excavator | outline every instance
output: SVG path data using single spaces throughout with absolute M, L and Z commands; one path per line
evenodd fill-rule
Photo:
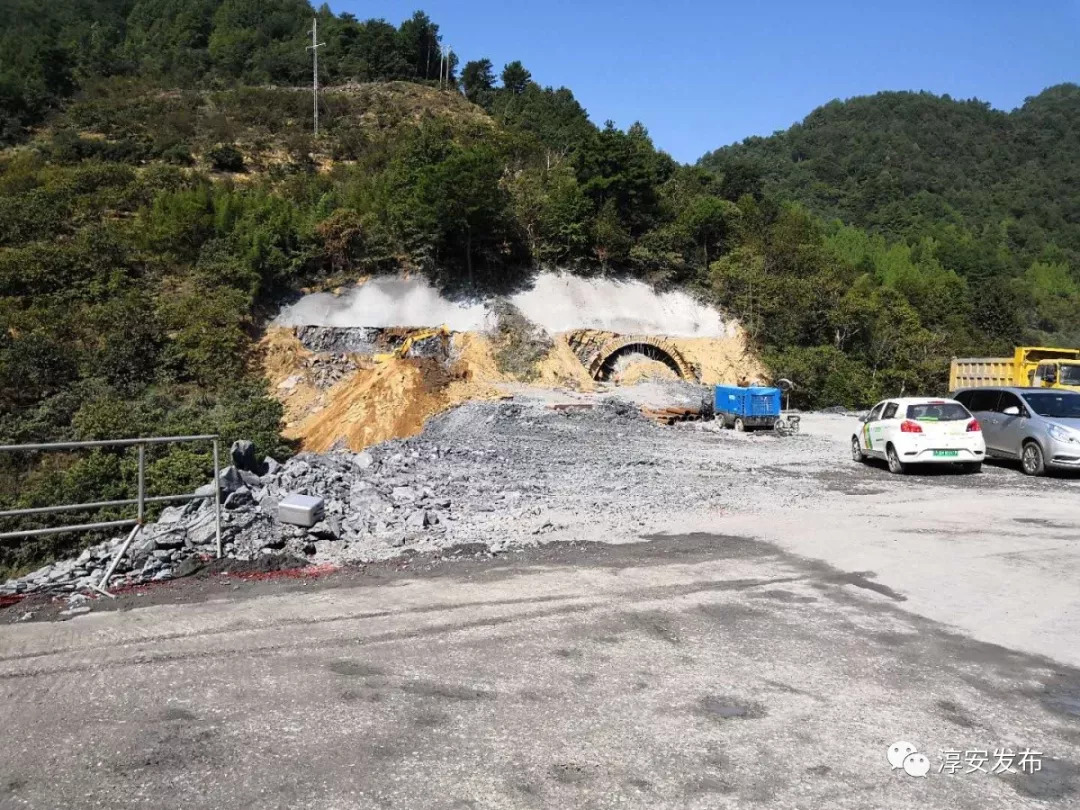
M 373 354 L 374 363 L 383 363 L 395 359 L 405 358 L 414 344 L 435 337 L 441 337 L 445 343 L 452 333 L 445 324 L 438 327 L 418 331 L 411 334 L 397 348 L 390 352 Z

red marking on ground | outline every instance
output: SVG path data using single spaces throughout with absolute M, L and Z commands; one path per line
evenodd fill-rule
M 0 596 L 0 608 L 5 608 L 17 604 L 22 601 L 25 597 L 23 594 L 14 594 L 10 595 Z

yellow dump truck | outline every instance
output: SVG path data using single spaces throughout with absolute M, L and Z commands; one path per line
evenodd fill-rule
M 1013 357 L 969 358 L 957 358 L 952 360 L 950 370 L 949 391 L 964 388 L 994 386 L 1033 386 L 1080 391 L 1080 349 L 1072 349 L 1041 347 L 1016 347 Z

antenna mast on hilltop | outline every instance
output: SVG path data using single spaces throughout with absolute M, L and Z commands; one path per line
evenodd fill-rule
M 318 137 L 319 119 L 318 90 L 318 48 L 324 46 L 325 43 L 318 42 L 317 33 L 317 17 L 313 17 L 313 26 L 310 32 L 312 36 L 312 44 L 305 49 L 311 50 L 313 55 L 313 112 L 314 136 Z

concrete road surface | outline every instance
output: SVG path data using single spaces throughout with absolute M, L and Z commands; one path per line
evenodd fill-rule
M 997 548 L 1007 562 L 980 563 L 956 534 L 893 536 L 902 520 L 871 518 L 855 505 L 824 528 L 816 517 L 717 517 L 717 532 L 663 535 L 636 545 L 547 546 L 493 561 L 448 562 L 393 576 L 343 575 L 316 582 L 204 583 L 197 600 L 97 612 L 68 621 L 0 627 L 0 807 L 7 808 L 656 808 L 1035 808 L 1080 806 L 1080 672 L 1062 659 L 1075 659 L 1077 645 L 1047 629 L 1036 646 L 1059 637 L 1061 656 L 1018 651 L 988 640 L 1020 638 L 1025 627 L 1038 635 L 1036 569 L 1052 566 L 1053 552 L 1027 554 L 992 538 L 976 549 L 985 556 Z M 890 768 L 885 751 L 896 741 L 908 741 L 927 757 L 930 773 L 921 779 Z M 998 564 L 1017 573 L 1017 583 L 982 580 Z M 908 572 L 901 545 L 918 553 L 920 577 Z M 774 543 L 774 535 L 805 543 L 802 556 Z M 973 614 L 977 591 L 983 589 L 984 622 Z M 981 507 L 991 509 L 996 495 L 987 490 Z M 1046 574 L 1052 584 L 1071 573 Z M 859 565 L 832 565 L 829 556 Z

